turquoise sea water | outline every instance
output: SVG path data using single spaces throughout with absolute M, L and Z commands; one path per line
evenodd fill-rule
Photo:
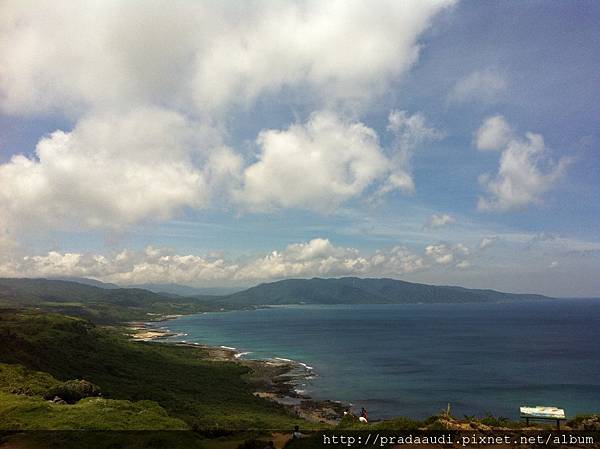
M 398 415 L 425 417 L 436 413 L 450 404 L 454 416 L 493 414 L 516 419 L 519 405 L 551 405 L 564 407 L 569 417 L 579 413 L 600 411 L 600 300 L 555 300 L 539 302 L 492 304 L 448 304 L 296 306 L 186 316 L 163 324 L 171 330 L 187 334 L 181 340 L 233 347 L 246 353 L 247 358 L 289 358 L 312 366 L 315 376 L 299 387 L 315 398 L 339 400 L 352 403 L 354 407 L 366 406 L 372 418 L 384 418 Z

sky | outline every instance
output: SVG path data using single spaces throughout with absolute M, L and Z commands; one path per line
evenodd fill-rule
M 33 277 L 83 276 L 125 285 L 172 282 L 197 286 L 245 286 L 286 278 L 359 276 L 562 296 L 600 296 L 600 68 L 598 55 L 600 3 L 592 1 L 483 2 L 450 0 L 302 1 L 16 1 L 0 2 L 0 276 Z

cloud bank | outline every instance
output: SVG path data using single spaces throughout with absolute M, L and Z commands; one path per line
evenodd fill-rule
M 3 111 L 18 115 L 54 111 L 78 114 L 83 110 L 128 108 L 137 104 L 162 104 L 168 107 L 208 114 L 250 104 L 260 96 L 286 88 L 299 89 L 317 102 L 362 102 L 380 94 L 389 82 L 402 74 L 416 61 L 419 52 L 418 37 L 427 27 L 435 14 L 454 3 L 450 0 L 421 0 L 364 2 L 355 0 L 285 2 L 255 1 L 250 2 L 210 1 L 166 3 L 137 0 L 125 2 L 109 1 L 86 2 L 9 0 L 2 3 L 0 11 L 0 90 Z
M 288 207 L 328 211 L 351 199 L 377 191 L 414 191 L 409 161 L 415 146 L 437 136 L 421 115 L 392 110 L 389 130 L 397 137 L 394 148 L 382 148 L 377 133 L 358 119 L 360 108 L 378 98 L 392 82 L 399 79 L 419 57 L 418 38 L 436 14 L 453 4 L 453 0 L 376 1 L 376 5 L 359 1 L 247 2 L 177 2 L 166 7 L 164 2 L 129 1 L 72 2 L 67 0 L 34 2 L 9 0 L 0 4 L 0 108 L 3 113 L 26 117 L 62 114 L 75 122 L 72 130 L 58 130 L 40 140 L 33 155 L 28 148 L 0 166 L 1 231 L 27 228 L 27 224 L 56 229 L 119 228 L 147 220 L 168 220 L 186 208 L 200 209 L 229 203 L 242 210 L 265 211 Z M 308 118 L 283 129 L 263 129 L 255 139 L 256 155 L 226 144 L 232 126 L 226 113 L 252 107 L 257 101 L 284 91 L 291 100 L 306 104 L 314 111 Z
M 281 250 L 275 250 L 267 254 L 242 261 L 230 261 L 220 256 L 179 255 L 167 249 L 148 247 L 143 251 L 123 251 L 111 256 L 96 254 L 50 252 L 44 255 L 14 257 L 9 260 L 0 261 L 0 276 L 29 276 L 33 277 L 76 276 L 92 277 L 125 285 L 149 282 L 173 282 L 197 285 L 218 285 L 231 284 L 246 285 L 260 281 L 296 277 L 309 277 L 318 276 L 329 277 L 353 275 L 368 276 L 399 276 L 425 269 L 430 266 L 430 260 L 425 254 L 420 255 L 400 246 L 376 251 L 369 255 L 362 255 L 357 249 L 335 246 L 328 239 L 318 238 L 305 242 L 292 244 Z

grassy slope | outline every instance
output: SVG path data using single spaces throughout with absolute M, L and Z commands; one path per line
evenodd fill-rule
M 181 419 L 194 429 L 288 428 L 298 421 L 279 405 L 256 397 L 244 377 L 249 369 L 234 363 L 210 361 L 197 349 L 159 344 L 131 342 L 117 332 L 101 328 L 81 319 L 33 311 L 5 311 L 0 311 L 0 362 L 22 365 L 28 369 L 47 373 L 58 380 L 85 379 L 99 386 L 106 398 L 132 401 L 151 400 L 161 405 L 171 417 Z M 89 409 L 83 407 L 81 419 L 85 420 L 84 412 Z
M 47 430 L 71 430 L 75 429 L 98 430 L 181 430 L 188 429 L 187 424 L 182 420 L 168 416 L 167 412 L 155 402 L 149 401 L 142 401 L 134 402 L 123 400 L 112 400 L 101 398 L 85 398 L 73 405 L 55 404 L 47 401 L 40 397 L 0 393 L 0 428 L 6 429 Z

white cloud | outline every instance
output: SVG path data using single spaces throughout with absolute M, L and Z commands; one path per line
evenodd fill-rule
M 480 241 L 479 245 L 479 249 L 482 250 L 488 248 L 494 244 L 499 238 L 497 236 L 494 236 L 490 237 L 483 237 Z
M 24 114 L 67 109 L 71 113 L 92 108 L 118 109 L 141 103 L 159 103 L 168 107 L 183 107 L 204 113 L 217 111 L 235 105 L 247 105 L 263 94 L 275 93 L 284 88 L 300 88 L 316 102 L 361 102 L 381 93 L 388 83 L 405 72 L 417 60 L 419 49 L 417 38 L 427 27 L 435 14 L 454 3 L 450 0 L 409 0 L 401 2 L 386 0 L 371 2 L 334 0 L 326 3 L 314 0 L 299 2 L 179 2 L 175 5 L 165 2 L 128 1 L 76 2 L 61 0 L 35 2 L 11 0 L 2 2 L 0 13 L 0 93 L 4 112 Z
M 448 265 L 455 263 L 458 268 L 466 268 L 466 260 L 471 254 L 470 249 L 461 243 L 455 245 L 439 244 L 428 245 L 425 249 L 426 255 L 432 258 L 437 264 L 444 265 Z
M 476 133 L 476 148 L 482 151 L 494 151 L 499 150 L 506 146 L 513 137 L 513 133 L 510 126 L 500 114 L 486 119 Z
M 410 115 L 405 111 L 394 110 L 390 112 L 388 119 L 388 128 L 397 137 L 400 148 L 413 148 L 427 140 L 434 140 L 443 136 L 439 131 L 427 125 L 425 117 L 420 113 Z
M 123 114 L 93 114 L 83 118 L 71 132 L 57 131 L 39 141 L 34 157 L 18 155 L 0 166 L 0 207 L 5 211 L 1 229 L 27 228 L 26 223 L 32 223 L 38 231 L 47 228 L 64 229 L 119 228 L 146 220 L 166 220 L 185 208 L 205 208 L 217 205 L 225 206 L 232 202 L 242 209 L 265 211 L 280 208 L 304 208 L 328 213 L 347 200 L 366 194 L 377 184 L 390 192 L 394 188 L 406 190 L 406 184 L 390 185 L 390 178 L 403 176 L 413 185 L 408 166 L 408 152 L 436 132 L 426 127 L 422 115 L 402 113 L 403 123 L 395 123 L 394 130 L 405 143 L 390 149 L 381 148 L 377 132 L 360 122 L 347 120 L 332 112 L 322 111 L 314 113 L 306 123 L 293 125 L 285 130 L 267 130 L 260 133 L 257 142 L 259 152 L 257 161 L 248 163 L 236 152 L 222 144 L 219 133 L 190 120 L 176 112 L 158 108 L 140 107 Z
M 289 245 L 284 251 L 274 251 L 263 257 L 255 260 L 240 269 L 234 277 L 238 280 L 248 280 L 314 276 L 337 276 L 347 274 L 364 272 L 368 266 L 368 260 L 361 257 L 355 249 L 335 247 L 327 239 L 314 239 L 309 242 Z
M 267 209 L 277 207 L 298 207 L 325 211 L 352 197 L 360 194 L 372 183 L 388 171 L 388 161 L 380 148 L 377 133 L 360 122 L 346 122 L 332 112 L 319 112 L 312 115 L 307 123 L 293 125 L 284 131 L 270 130 L 261 132 L 257 141 L 260 151 L 258 161 L 246 168 L 244 172 L 243 188 L 238 195 L 238 201 L 255 209 Z
M 168 250 L 149 247 L 142 251 L 123 251 L 112 256 L 89 254 L 50 252 L 46 255 L 15 257 L 12 261 L 0 263 L 0 276 L 86 276 L 124 284 L 132 284 L 148 282 L 174 282 L 198 285 L 222 285 L 226 283 L 246 284 L 259 281 L 293 277 L 306 277 L 321 276 L 326 277 L 352 275 L 373 276 L 398 276 L 424 269 L 428 266 L 421 257 L 402 247 L 394 247 L 387 250 L 380 250 L 371 255 L 361 255 L 357 249 L 334 246 L 328 239 L 317 238 L 307 242 L 293 244 L 280 251 L 273 251 L 266 255 L 239 263 L 229 262 L 220 255 L 203 257 L 195 255 L 179 255 Z
M 490 103 L 498 100 L 500 95 L 507 88 L 507 80 L 499 73 L 490 69 L 475 71 L 458 81 L 454 86 L 448 96 L 448 101 L 456 103 L 462 103 L 476 101 Z
M 500 159 L 498 174 L 494 178 L 488 174 L 480 176 L 480 183 L 488 192 L 487 197 L 480 197 L 478 203 L 478 209 L 482 211 L 505 211 L 520 208 L 533 203 L 539 203 L 543 194 L 552 189 L 557 181 L 563 176 L 570 160 L 564 157 L 555 163 L 548 157 L 543 138 L 540 134 L 527 133 L 525 140 L 514 137 L 505 143 Z M 488 120 L 482 128 L 486 127 Z M 494 141 L 499 144 L 499 140 Z
M 4 216 L 0 228 L 10 230 L 32 222 L 38 228 L 117 228 L 149 219 L 168 219 L 185 207 L 202 208 L 217 202 L 224 205 L 233 200 L 244 209 L 268 209 L 278 207 L 307 207 L 322 211 L 367 192 L 375 182 L 385 190 L 414 190 L 409 164 L 411 148 L 432 134 L 421 115 L 391 114 L 399 119 L 391 124 L 398 137 L 398 149 L 381 149 L 376 133 L 357 120 L 346 120 L 345 115 L 356 117 L 357 107 L 376 99 L 418 59 L 418 38 L 438 12 L 453 4 L 454 0 L 380 0 L 376 4 L 357 1 L 249 2 L 179 2 L 175 5 L 159 2 L 8 1 L 0 3 L 0 108 L 4 113 L 28 116 L 63 113 L 75 122 L 73 130 L 55 132 L 39 141 L 34 156 L 18 155 L 0 167 L 0 203 Z M 286 131 L 262 130 L 257 140 L 260 151 L 256 162 L 223 145 L 231 130 L 222 113 L 252 105 L 258 100 L 283 92 L 291 102 L 299 100 L 310 108 L 337 112 L 315 112 L 305 125 L 291 125 Z
M 372 273 L 381 276 L 396 276 L 399 274 L 406 274 L 416 272 L 428 268 L 428 265 L 422 257 L 413 253 L 404 247 L 396 246 L 387 251 L 377 251 L 369 260 L 372 269 Z
M 81 120 L 72 132 L 57 131 L 39 141 L 33 157 L 16 155 L 7 163 L 0 165 L 0 205 L 10 226 L 26 227 L 29 223 L 39 229 L 45 226 L 78 228 L 119 227 L 152 217 L 159 219 L 167 219 L 184 206 L 201 207 L 208 202 L 207 177 L 195 167 L 194 160 L 203 157 L 199 142 L 205 135 L 192 126 L 183 116 L 173 112 L 155 108 L 141 108 L 122 115 L 95 115 Z
M 549 266 L 550 269 L 557 268 L 559 266 L 559 262 L 557 261 L 552 261 Z
M 425 227 L 433 228 L 437 228 L 446 226 L 455 223 L 456 219 L 448 214 L 433 214 L 431 218 Z
M 307 123 L 291 125 L 287 130 L 269 130 L 261 132 L 256 142 L 260 151 L 256 162 L 244 169 L 242 187 L 236 194 L 236 200 L 250 209 L 263 210 L 284 207 L 296 207 L 321 211 L 328 211 L 349 199 L 361 195 L 377 182 L 384 183 L 378 193 L 384 193 L 394 190 L 413 191 L 414 185 L 408 164 L 411 150 L 424 141 L 438 135 L 434 129 L 426 127 L 424 118 L 420 113 L 410 116 L 404 111 L 391 111 L 389 130 L 394 133 L 399 141 L 393 148 L 387 150 L 381 147 L 377 133 L 362 123 L 347 121 L 331 111 L 320 111 L 312 114 Z
M 427 125 L 425 117 L 422 113 L 416 113 L 410 116 L 406 111 L 392 110 L 388 117 L 388 124 L 387 128 L 394 136 L 393 153 L 390 159 L 389 164 L 391 172 L 386 181 L 381 187 L 378 192 L 379 195 L 387 193 L 394 190 L 399 190 L 409 193 L 413 192 L 415 188 L 410 162 L 415 149 L 425 142 L 439 139 L 443 136 L 441 132 Z

